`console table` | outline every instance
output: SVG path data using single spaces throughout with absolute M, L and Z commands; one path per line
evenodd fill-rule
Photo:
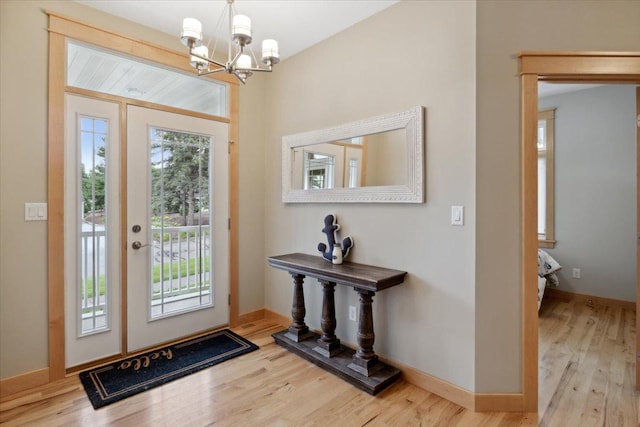
M 269 257 L 267 259 L 272 267 L 288 271 L 293 278 L 292 324 L 287 329 L 272 335 L 276 343 L 349 382 L 359 388 L 373 395 L 387 387 L 401 376 L 399 370 L 380 361 L 373 349 L 375 337 L 373 325 L 372 300 L 376 292 L 403 283 L 406 272 L 345 261 L 342 265 L 334 265 L 321 257 L 298 253 Z M 341 344 L 335 333 L 336 325 L 334 292 L 336 284 L 351 286 L 359 295 L 359 305 L 357 343 L 358 347 L 355 351 Z M 304 320 L 306 312 L 302 282 L 306 276 L 316 278 L 323 288 L 323 300 L 321 325 L 322 331 L 321 335 L 309 330 Z

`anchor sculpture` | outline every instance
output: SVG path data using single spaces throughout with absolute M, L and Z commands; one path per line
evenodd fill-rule
M 336 246 L 336 232 L 340 229 L 340 225 L 337 222 L 337 217 L 333 214 L 329 214 L 324 219 L 324 227 L 322 231 L 327 237 L 328 245 L 320 242 L 317 247 L 324 259 L 331 262 L 333 259 L 333 254 L 334 246 Z M 354 246 L 354 242 L 350 235 L 343 239 L 341 246 L 342 257 L 343 259 L 347 257 L 351 248 Z

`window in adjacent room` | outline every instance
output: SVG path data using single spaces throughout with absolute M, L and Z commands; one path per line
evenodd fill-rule
M 304 165 L 305 177 L 304 189 L 329 189 L 334 187 L 333 176 L 334 175 L 335 157 L 331 155 L 322 153 L 310 152 L 305 151 L 305 161 Z
M 349 165 L 348 172 L 348 188 L 354 188 L 359 187 L 359 181 L 358 183 L 359 174 L 358 159 L 354 158 L 350 158 L 348 165 Z
M 538 161 L 538 233 L 539 247 L 548 248 L 553 248 L 555 245 L 554 222 L 554 131 L 555 109 L 549 109 L 538 112 L 538 137 L 537 141 Z

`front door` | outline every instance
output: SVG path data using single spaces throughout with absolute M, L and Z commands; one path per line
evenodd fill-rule
M 82 96 L 67 94 L 65 98 L 65 307 L 66 367 L 70 368 L 174 340 L 228 323 L 229 266 L 228 193 L 228 124 Z M 126 151 L 120 139 L 126 125 Z M 127 115 L 120 115 L 124 107 Z
M 229 265 L 229 233 L 227 124 L 168 112 L 133 106 L 127 108 L 127 233 L 127 346 L 129 352 L 149 347 L 228 323 Z

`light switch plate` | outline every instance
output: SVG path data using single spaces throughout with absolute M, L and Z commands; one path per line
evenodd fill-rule
M 25 221 L 46 221 L 48 217 L 48 212 L 47 203 L 25 203 Z
M 460 226 L 464 225 L 464 207 L 462 206 L 451 206 L 451 224 Z

